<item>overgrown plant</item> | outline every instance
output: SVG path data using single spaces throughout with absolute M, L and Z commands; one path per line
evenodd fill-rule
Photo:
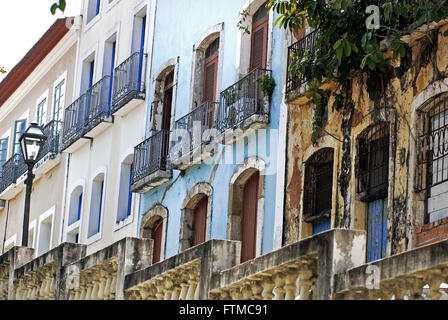
M 58 9 L 64 12 L 66 7 L 66 0 L 58 0 L 58 2 L 54 3 L 50 8 L 51 13 L 54 15 Z
M 317 31 L 319 35 L 313 47 L 305 48 L 292 57 L 293 61 L 289 67 L 288 72 L 303 79 L 309 85 L 309 92 L 308 96 L 316 106 L 325 101 L 325 93 L 319 89 L 324 82 L 334 81 L 337 85 L 334 102 L 332 106 L 332 110 L 340 110 L 350 105 L 351 87 L 351 81 L 358 73 L 365 72 L 378 77 L 387 73 L 385 58 L 385 52 L 380 50 L 380 41 L 386 40 L 393 52 L 395 58 L 404 57 L 409 48 L 401 39 L 402 35 L 411 28 L 416 27 L 430 21 L 438 22 L 448 16 L 448 5 L 446 0 L 335 0 L 331 1 L 325 0 L 269 0 L 268 7 L 279 14 L 275 24 L 282 28 L 294 31 L 304 28 L 306 23 Z
M 0 72 L 1 74 L 5 74 L 7 72 L 5 68 L 1 66 L 0 67 Z
M 270 98 L 272 95 L 276 86 L 275 80 L 270 76 L 265 76 L 261 81 L 260 89 Z

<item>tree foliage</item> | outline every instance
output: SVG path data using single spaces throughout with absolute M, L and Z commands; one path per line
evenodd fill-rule
M 57 13 L 56 12 L 58 9 L 64 12 L 66 7 L 66 0 L 57 0 L 59 1 L 55 3 L 51 6 L 50 10 L 53 15 Z
M 315 46 L 311 49 L 300 50 L 293 58 L 293 62 L 289 67 L 289 72 L 293 75 L 301 76 L 308 84 L 310 88 L 308 97 L 317 105 L 323 101 L 323 91 L 318 89 L 325 81 L 335 81 L 338 86 L 332 108 L 338 110 L 347 105 L 351 90 L 351 80 L 358 72 L 377 73 L 386 73 L 385 51 L 380 50 L 380 42 L 386 40 L 393 52 L 395 58 L 404 57 L 409 48 L 401 39 L 403 34 L 411 29 L 430 21 L 438 22 L 448 16 L 448 7 L 447 0 L 337 0 L 330 1 L 326 0 L 269 0 L 268 5 L 270 9 L 276 11 L 279 16 L 275 22 L 279 27 L 296 31 L 304 28 L 305 22 L 317 31 L 319 36 Z M 367 25 L 374 20 L 378 20 L 375 27 L 367 29 Z M 380 16 L 375 17 L 375 12 L 370 5 L 375 5 Z

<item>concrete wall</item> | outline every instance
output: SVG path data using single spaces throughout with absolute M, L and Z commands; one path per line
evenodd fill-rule
M 181 206 L 189 191 L 198 183 L 207 182 L 212 186 L 213 192 L 210 233 L 209 238 L 226 239 L 228 221 L 230 180 L 240 164 L 247 158 L 258 156 L 266 163 L 266 168 L 263 210 L 264 216 L 258 218 L 263 220 L 261 253 L 270 252 L 274 246 L 274 225 L 276 201 L 277 155 L 278 135 L 281 95 L 282 72 L 284 68 L 283 60 L 284 46 L 284 32 L 278 28 L 271 28 L 274 18 L 271 13 L 268 52 L 268 68 L 273 70 L 272 75 L 277 85 L 271 101 L 270 123 L 265 129 L 258 132 L 258 149 L 257 151 L 256 134 L 249 135 L 247 142 L 228 146 L 225 151 L 222 145 L 215 156 L 205 164 L 198 164 L 188 169 L 180 175 L 180 171 L 174 170 L 172 179 L 166 183 L 147 192 L 142 198 L 140 216 L 144 216 L 157 202 L 168 208 L 168 218 L 166 246 L 163 251 L 166 258 L 177 254 L 179 249 L 179 233 L 181 226 Z M 223 23 L 220 52 L 222 64 L 219 68 L 217 81 L 221 92 L 238 81 L 248 67 L 248 52 L 246 36 L 236 27 L 240 19 L 239 12 L 246 8 L 254 13 L 263 1 L 251 1 L 233 0 L 224 2 L 167 0 L 158 2 L 157 9 L 152 67 L 149 85 L 154 87 L 157 74 L 162 71 L 167 61 L 174 59 L 178 64 L 177 84 L 172 113 L 174 121 L 190 112 L 191 104 L 194 54 L 192 45 L 197 45 L 207 32 L 217 25 Z M 148 111 L 147 134 L 152 126 Z M 149 87 L 148 92 L 154 92 L 153 88 Z M 155 98 L 150 96 L 151 102 Z M 268 150 L 263 154 L 263 149 Z
M 353 81 L 351 92 L 351 105 L 340 111 L 336 111 L 331 108 L 334 97 L 330 97 L 327 110 L 328 120 L 324 128 L 327 133 L 322 132 L 317 147 L 311 144 L 312 124 L 314 105 L 302 95 L 289 101 L 288 125 L 287 169 L 284 243 L 292 243 L 311 235 L 311 225 L 303 221 L 303 190 L 305 161 L 316 151 L 324 147 L 333 147 L 335 152 L 333 187 L 333 203 L 331 221 L 332 228 L 348 228 L 362 230 L 366 230 L 366 204 L 361 202 L 356 190 L 357 176 L 355 168 L 358 149 L 358 137 L 368 126 L 384 121 L 389 122 L 390 130 L 388 203 L 388 215 L 387 256 L 413 248 L 415 244 L 415 228 L 424 224 L 424 195 L 415 192 L 414 185 L 417 150 L 416 145 L 416 138 L 419 134 L 416 129 L 417 110 L 433 97 L 446 91 L 446 79 L 448 62 L 445 55 L 448 38 L 441 36 L 448 27 L 432 25 L 432 31 L 427 33 L 434 45 L 430 45 L 427 38 L 422 38 L 422 31 L 417 31 L 403 38 L 411 47 L 407 56 L 400 59 L 394 59 L 391 50 L 386 53 L 389 75 L 382 78 L 368 78 L 366 74 L 357 74 Z M 334 82 L 323 86 L 331 94 L 335 89 Z
M 52 51 L 30 75 L 2 107 L 0 113 L 0 129 L 1 135 L 7 134 L 9 138 L 8 160 L 13 154 L 14 122 L 26 116 L 27 120 L 27 126 L 32 122 L 36 122 L 36 109 L 38 101 L 45 95 L 47 99 L 46 118 L 46 123 L 50 122 L 53 118 L 54 88 L 61 80 L 65 78 L 65 88 L 63 92 L 65 105 L 69 104 L 73 94 L 74 76 L 75 71 L 74 64 L 76 57 L 76 32 L 73 28 L 56 46 Z M 50 249 L 58 245 L 60 238 L 60 227 L 63 209 L 62 203 L 64 187 L 66 156 L 58 156 L 59 162 L 54 168 L 42 175 L 38 172 L 33 185 L 30 208 L 30 227 L 34 226 L 34 249 L 37 245 L 39 232 L 39 218 L 53 210 L 53 218 L 51 242 Z M 1 252 L 4 253 L 4 243 L 13 237 L 17 238 L 16 245 L 21 245 L 25 195 L 24 182 L 20 183 L 20 191 L 14 198 L 6 202 L 4 208 L 0 209 L 0 240 Z
M 146 101 L 142 102 L 124 116 L 114 116 L 113 122 L 90 141 L 85 139 L 85 143 L 81 147 L 70 154 L 70 165 L 68 175 L 65 216 L 67 221 L 71 192 L 78 186 L 83 186 L 83 200 L 80 224 L 80 243 L 88 245 L 87 252 L 92 253 L 105 247 L 124 237 L 135 235 L 139 197 L 136 193 L 132 201 L 132 212 L 130 218 L 120 224 L 116 224 L 121 164 L 127 156 L 132 155 L 134 146 L 143 140 L 145 127 Z M 129 0 L 113 1 L 110 6 L 107 1 L 102 1 L 99 15 L 88 23 L 84 19 L 77 58 L 77 73 L 75 83 L 75 93 L 72 102 L 82 94 L 82 83 L 85 83 L 85 74 L 83 74 L 83 60 L 94 53 L 95 59 L 94 83 L 100 80 L 103 75 L 103 61 L 105 54 L 105 42 L 116 32 L 116 49 L 115 68 L 131 55 L 132 35 L 135 15 L 142 10 L 146 11 L 147 19 L 146 39 L 147 43 L 145 52 L 151 49 L 150 41 L 151 37 L 151 13 L 153 9 L 151 1 Z M 100 234 L 89 239 L 87 235 L 92 189 L 92 182 L 98 173 L 104 173 L 105 180 Z M 86 12 L 88 1 L 83 1 L 83 12 Z M 66 238 L 67 224 L 64 224 L 64 241 Z

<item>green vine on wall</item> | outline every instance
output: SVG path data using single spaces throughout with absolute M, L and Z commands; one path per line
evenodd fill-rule
M 314 47 L 301 50 L 295 55 L 291 57 L 294 61 L 290 64 L 288 72 L 303 78 L 309 86 L 308 96 L 316 106 L 315 114 L 320 116 L 323 102 L 328 100 L 324 91 L 320 89 L 323 83 L 333 81 L 338 85 L 334 97 L 333 110 L 341 111 L 351 104 L 351 86 L 353 78 L 363 72 L 367 73 L 368 77 L 382 75 L 387 73 L 384 51 L 380 50 L 380 44 L 384 39 L 393 51 L 394 57 L 405 57 L 409 48 L 406 43 L 402 41 L 401 36 L 411 27 L 416 27 L 430 21 L 438 22 L 448 16 L 448 5 L 447 0 L 364 0 L 290 0 L 286 1 L 274 0 L 269 0 L 268 7 L 279 15 L 274 24 L 292 31 L 305 28 L 305 22 L 319 34 Z M 319 116 L 313 119 L 313 143 L 317 142 L 318 133 L 325 123 Z

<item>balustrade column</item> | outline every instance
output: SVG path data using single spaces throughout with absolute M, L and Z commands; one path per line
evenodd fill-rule
M 241 289 L 238 287 L 233 287 L 235 288 L 231 288 L 230 291 L 231 298 L 234 300 L 242 300 L 243 295 L 242 297 Z
M 300 291 L 299 300 L 309 300 L 310 298 L 310 289 L 313 282 L 311 279 L 313 275 L 313 273 L 308 264 L 304 264 L 300 269 L 300 278 L 299 283 Z
M 252 295 L 253 300 L 262 300 L 262 294 L 263 288 L 260 280 L 256 280 L 252 282 L 252 291 L 253 297 Z
M 297 269 L 290 269 L 286 274 L 285 281 L 285 285 L 284 287 L 286 292 L 285 296 L 285 300 L 295 300 L 297 288 L 296 283 L 297 280 L 299 275 Z
M 273 290 L 275 286 L 275 284 L 270 275 L 263 279 L 262 286 L 263 284 L 263 299 L 266 300 L 272 300 L 274 297 Z
M 173 288 L 173 284 L 174 284 L 170 276 L 168 275 L 164 277 L 162 281 L 164 282 L 164 300 L 170 300 L 172 293 Z
M 275 300 L 284 300 L 285 296 L 285 291 L 284 289 L 285 281 L 284 277 L 281 272 L 277 272 L 274 276 L 275 289 L 274 290 L 275 296 Z
M 164 296 L 164 292 L 163 294 L 164 288 L 164 284 L 162 280 L 157 280 L 155 281 L 155 285 L 157 289 L 157 291 L 156 296 L 157 300 L 163 300 Z

